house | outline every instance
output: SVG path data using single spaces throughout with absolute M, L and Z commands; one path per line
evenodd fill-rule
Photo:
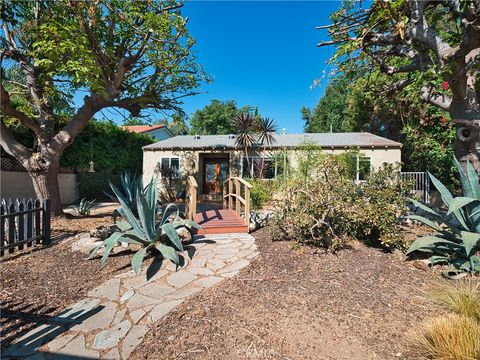
M 255 171 L 264 150 L 262 146 L 255 146 L 249 152 L 249 160 L 245 158 L 243 150 L 235 145 L 235 135 L 191 135 L 173 137 L 143 147 L 143 171 L 144 181 L 149 181 L 155 174 L 162 173 L 162 170 L 168 170 L 177 178 L 183 178 L 189 175 L 195 175 L 199 188 L 199 194 L 220 194 L 223 182 L 230 176 L 248 177 L 249 170 Z M 284 163 L 288 160 L 290 167 L 295 168 L 297 162 L 296 157 L 301 150 L 299 148 L 309 142 L 320 147 L 325 153 L 340 154 L 355 148 L 360 152 L 357 161 L 357 180 L 361 180 L 372 170 L 378 169 L 385 163 L 400 163 L 402 144 L 370 133 L 313 133 L 311 134 L 274 134 L 275 142 L 265 149 L 266 169 L 262 173 L 265 178 L 272 178 L 278 175 L 281 165 L 276 159 L 283 154 Z
M 136 133 L 147 134 L 151 136 L 155 139 L 159 141 L 167 139 L 173 137 L 174 135 L 168 128 L 167 126 L 163 125 L 133 125 L 131 126 L 121 126 L 121 128 L 127 131 Z

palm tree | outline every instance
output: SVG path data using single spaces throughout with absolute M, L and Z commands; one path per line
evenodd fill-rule
M 245 156 L 247 161 L 247 165 L 249 169 L 250 176 L 252 175 L 251 170 L 250 163 L 248 155 L 248 149 L 254 145 L 256 139 L 255 138 L 254 129 L 255 119 L 252 115 L 248 113 L 242 114 L 237 114 L 233 120 L 234 126 L 238 129 L 237 134 L 235 140 L 235 145 L 244 149 Z
M 257 135 L 259 145 L 260 143 L 263 147 L 262 158 L 260 170 L 260 176 L 262 176 L 265 169 L 265 161 L 266 147 L 272 145 L 276 140 L 274 134 L 277 127 L 274 119 L 258 117 L 255 126 L 255 132 Z

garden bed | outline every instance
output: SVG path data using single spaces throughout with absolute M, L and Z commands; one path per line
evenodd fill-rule
M 435 271 L 419 269 L 399 256 L 385 253 L 380 250 L 355 243 L 351 249 L 343 250 L 335 255 L 326 253 L 321 249 L 304 248 L 293 250 L 293 243 L 286 241 L 272 242 L 266 229 L 254 233 L 261 254 L 251 264 L 235 277 L 188 299 L 168 316 L 154 324 L 142 343 L 131 356 L 131 359 L 156 359 L 160 356 L 165 358 L 198 359 L 272 358 L 279 359 L 412 359 L 406 334 L 424 318 L 438 314 L 439 310 L 425 297 L 425 291 L 443 281 Z
M 130 265 L 131 253 L 127 251 L 111 256 L 103 268 L 99 259 L 85 260 L 85 254 L 71 250 L 71 246 L 78 238 L 70 237 L 47 248 L 35 248 L 2 260 L 0 272 L 1 283 L 0 300 L 2 305 L 1 322 L 1 337 L 2 347 L 37 324 L 58 313 L 66 307 L 85 297 L 88 291 L 108 280 L 118 273 L 127 271 Z M 105 214 L 100 216 L 69 219 L 61 218 L 52 219 L 52 229 L 54 234 L 76 234 L 103 225 L 111 223 L 111 215 Z

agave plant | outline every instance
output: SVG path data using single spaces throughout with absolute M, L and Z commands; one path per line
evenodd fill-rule
M 182 251 L 184 250 L 181 238 L 177 232 L 178 229 L 185 228 L 192 234 L 193 230 L 202 228 L 199 225 L 192 221 L 181 218 L 178 208 L 174 203 L 167 206 L 159 212 L 157 208 L 157 190 L 154 181 L 151 181 L 144 191 L 138 189 L 135 195 L 136 207 L 138 214 L 138 218 L 136 218 L 130 206 L 124 198 L 120 191 L 113 184 L 111 186 L 121 205 L 118 211 L 123 220 L 116 223 L 118 230 L 113 233 L 109 238 L 105 239 L 101 245 L 92 249 L 89 258 L 94 257 L 101 248 L 103 250 L 102 263 L 106 261 L 112 250 L 119 242 L 124 242 L 130 244 L 140 245 L 142 247 L 132 257 L 131 264 L 133 269 L 136 274 L 140 273 L 141 266 L 145 257 L 149 252 L 153 255 L 160 255 L 165 259 L 169 259 L 177 265 L 179 264 L 179 257 L 176 251 Z
M 104 192 L 108 197 L 114 201 L 119 201 L 119 195 L 127 203 L 135 214 L 137 213 L 136 206 L 136 200 L 135 198 L 138 190 L 143 190 L 143 185 L 142 176 L 135 173 L 123 172 L 120 176 L 121 183 L 121 187 L 122 191 L 118 191 L 118 193 L 111 194 Z M 113 183 L 109 182 L 111 187 Z
M 90 215 L 91 208 L 94 206 L 96 200 L 88 201 L 86 198 L 82 198 L 78 205 L 77 205 L 72 208 L 80 215 Z
M 460 164 L 456 160 L 464 196 L 454 197 L 438 179 L 429 173 L 431 181 L 440 193 L 443 202 L 448 211 L 443 213 L 435 210 L 415 200 L 411 200 L 426 216 L 412 215 L 408 218 L 419 221 L 436 231 L 435 234 L 416 239 L 406 253 L 409 254 L 415 251 L 420 251 L 432 254 L 429 260 L 432 265 L 439 264 L 448 264 L 449 268 L 443 274 L 448 277 L 460 277 L 468 273 L 480 272 L 480 259 L 477 253 L 480 249 L 480 188 L 479 179 L 471 163 L 467 162 L 465 173 Z

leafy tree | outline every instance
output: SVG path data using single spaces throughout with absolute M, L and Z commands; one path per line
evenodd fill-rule
M 25 167 L 32 178 L 37 196 L 44 198 L 52 198 L 52 208 L 55 215 L 62 214 L 57 178 L 61 155 L 73 142 L 97 112 L 107 108 L 120 108 L 129 111 L 132 117 L 137 117 L 146 109 L 169 111 L 178 111 L 183 97 L 195 94 L 195 90 L 205 77 L 203 71 L 196 63 L 191 51 L 194 41 L 186 29 L 186 19 L 182 17 L 180 10 L 182 4 L 175 1 L 151 0 L 147 1 L 105 0 L 90 2 L 60 0 L 56 1 L 3 1 L 1 15 L 3 31 L 0 40 L 2 49 L 1 120 L 0 146 L 9 154 L 13 156 Z M 6 125 L 8 119 L 13 119 L 33 133 L 33 142 L 26 146 L 18 141 Z M 18 79 L 7 75 L 11 68 L 21 69 L 22 75 Z M 74 103 L 73 98 L 80 91 L 87 94 L 80 103 Z M 65 124 L 59 127 L 60 120 L 64 120 Z M 63 103 L 65 107 L 57 106 Z
M 246 106 L 239 108 L 234 100 L 223 101 L 215 99 L 202 109 L 195 112 L 192 117 L 190 123 L 191 128 L 189 133 L 196 135 L 224 135 L 237 133 L 237 129 L 233 121 L 239 114 L 248 113 L 258 116 L 258 109 L 251 106 Z
M 448 113 L 456 128 L 456 139 L 453 147 L 456 156 L 465 166 L 467 159 L 472 162 L 476 170 L 480 175 L 480 111 L 478 78 L 480 67 L 480 2 L 452 0 L 445 1 L 403 0 L 386 1 L 376 0 L 367 8 L 363 8 L 361 3 L 352 1 L 344 2 L 340 10 L 331 15 L 332 25 L 318 27 L 328 29 L 331 40 L 320 43 L 319 46 L 337 44 L 337 50 L 331 61 L 342 69 L 346 69 L 358 64 L 369 64 L 371 71 L 379 70 L 389 76 L 389 91 L 400 91 L 409 86 L 416 88 L 418 97 Z
M 175 136 L 188 134 L 189 128 L 188 130 L 187 120 L 185 114 L 179 113 L 173 115 L 172 120 L 167 124 L 170 130 Z
M 305 132 L 309 133 L 324 132 L 349 132 L 354 130 L 354 125 L 349 122 L 349 117 L 348 110 L 346 106 L 347 100 L 351 92 L 350 80 L 346 75 L 342 75 L 333 79 L 326 88 L 324 95 L 314 109 L 310 109 L 305 107 L 301 109 L 302 116 L 305 122 Z

